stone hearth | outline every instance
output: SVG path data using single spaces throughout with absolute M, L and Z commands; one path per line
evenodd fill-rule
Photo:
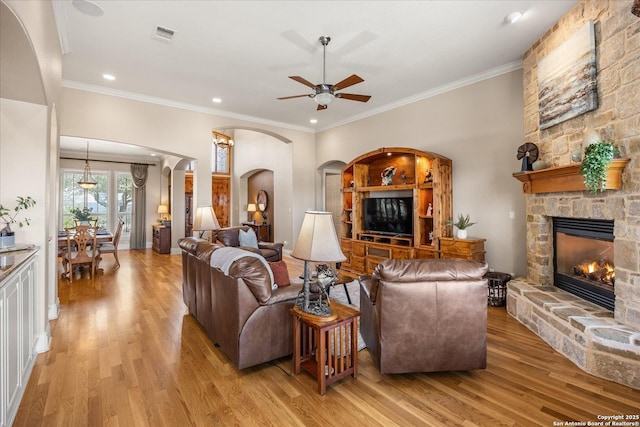
M 508 282 L 507 309 L 510 314 L 538 335 L 555 349 L 567 357 L 582 369 L 596 376 L 618 382 L 640 390 L 640 331 L 621 324 L 613 319 L 613 312 L 581 299 L 554 286 L 536 286 L 522 279 L 515 279 Z

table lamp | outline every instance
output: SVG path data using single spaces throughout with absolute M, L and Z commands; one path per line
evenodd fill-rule
M 157 213 L 161 214 L 160 215 L 160 219 L 159 222 L 162 222 L 166 220 L 166 216 L 169 212 L 168 205 L 167 205 L 162 204 L 158 205 Z
M 320 298 L 316 301 L 310 301 L 310 285 L 309 262 L 340 262 L 346 259 L 340 247 L 333 221 L 332 212 L 306 211 L 298 239 L 290 256 L 304 261 L 304 272 L 303 299 L 296 302 L 297 309 L 308 315 L 323 317 L 329 320 L 335 317 L 327 301 Z
M 257 210 L 256 205 L 257 204 L 251 203 L 247 205 L 247 211 L 250 212 L 250 221 L 253 223 L 255 223 L 254 215 Z
M 192 229 L 195 231 L 201 232 L 199 236 L 201 239 L 206 231 L 211 231 L 213 236 L 213 230 L 220 229 L 220 226 L 212 206 L 198 206 L 196 212 L 194 224 Z

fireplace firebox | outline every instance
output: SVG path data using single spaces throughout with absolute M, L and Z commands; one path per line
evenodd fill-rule
M 557 287 L 610 310 L 614 310 L 615 298 L 614 290 L 615 282 L 614 250 L 614 221 L 593 219 L 553 217 L 554 285 Z

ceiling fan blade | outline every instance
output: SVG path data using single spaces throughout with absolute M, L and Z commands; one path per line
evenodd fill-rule
M 288 77 L 298 82 L 311 88 L 315 88 L 316 85 L 315 85 L 307 80 L 299 76 L 290 76 Z
M 276 98 L 279 100 L 283 100 L 295 98 L 305 97 L 309 97 L 312 95 L 306 94 L 304 95 L 299 95 L 283 97 Z
M 317 111 L 323 110 L 328 108 L 327 107 L 326 105 L 318 104 L 317 109 Z
M 358 76 L 354 74 L 335 84 L 331 86 L 333 90 L 338 90 L 363 82 L 364 80 Z
M 341 93 L 339 93 L 334 95 L 338 98 L 363 102 L 367 102 L 371 97 L 372 96 L 355 94 Z

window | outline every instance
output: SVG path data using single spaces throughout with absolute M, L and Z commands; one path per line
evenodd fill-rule
M 117 217 L 124 220 L 123 235 L 129 233 L 131 228 L 132 198 L 132 193 L 133 187 L 131 173 L 116 173 L 116 201 L 117 199 L 116 213 Z M 116 225 L 117 223 L 117 218 L 116 219 Z
M 224 146 L 213 143 L 212 150 L 212 172 L 220 174 L 230 174 L 230 166 L 231 148 L 228 146 Z
M 74 215 L 71 210 L 79 209 L 83 209 L 86 205 L 90 210 L 92 218 L 96 218 L 100 227 L 108 228 L 108 215 L 109 209 L 108 186 L 109 182 L 108 173 L 92 172 L 92 176 L 96 180 L 97 184 L 94 188 L 86 191 L 78 186 L 77 182 L 83 178 L 83 171 L 68 171 L 63 173 L 62 177 L 63 181 L 62 190 L 62 227 L 74 227 Z
M 61 218 L 61 228 L 74 226 L 74 216 L 71 211 L 77 208 L 82 209 L 86 206 L 90 209 L 91 217 L 98 219 L 98 226 L 111 230 L 116 230 L 119 216 L 125 221 L 121 241 L 126 239 L 131 228 L 132 196 L 133 187 L 131 174 L 127 172 L 106 171 L 100 172 L 92 171 L 92 175 L 97 183 L 96 187 L 86 191 L 78 186 L 77 182 L 83 177 L 83 171 L 71 170 L 64 170 L 61 175 L 62 179 L 61 192 L 62 207 Z

